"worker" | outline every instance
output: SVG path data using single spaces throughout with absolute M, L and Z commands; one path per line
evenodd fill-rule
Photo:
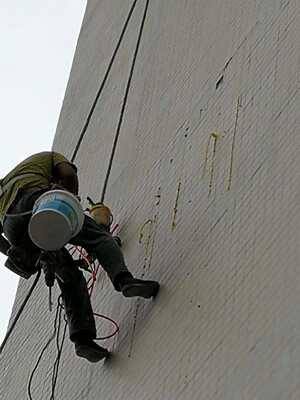
M 37 263 L 41 255 L 41 251 L 31 240 L 28 233 L 28 228 L 34 203 L 41 195 L 47 191 L 59 188 L 78 196 L 79 186 L 76 166 L 60 153 L 56 152 L 42 152 L 33 155 L 21 162 L 0 181 L 0 212 L 1 232 L 6 236 L 0 235 L 0 251 L 8 256 L 5 265 L 21 276 L 27 278 L 37 272 Z M 64 248 L 60 253 L 56 251 L 56 256 L 60 259 L 55 270 L 55 274 L 62 293 L 68 323 L 70 339 L 75 345 L 75 354 L 92 362 L 96 362 L 109 356 L 109 351 L 95 343 L 96 333 L 95 323 L 86 282 L 81 271 L 73 266 L 71 257 Z M 114 288 L 126 297 L 136 297 L 150 298 L 155 296 L 159 289 L 159 284 L 154 281 L 135 279 L 126 266 L 122 252 L 117 242 L 109 232 L 108 227 L 97 223 L 85 214 L 83 226 L 80 232 L 70 240 L 70 244 L 81 246 L 98 260 L 110 279 Z

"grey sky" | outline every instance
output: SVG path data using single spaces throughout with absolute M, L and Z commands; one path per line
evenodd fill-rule
M 19 0 L 12 2 L 5 0 L 0 0 L 1 17 L 0 32 L 0 47 L 1 51 L 0 64 L 0 104 L 1 116 L 0 177 L 4 175 L 17 163 L 32 153 L 50 149 L 53 139 L 71 66 L 73 56 L 87 0 L 52 0 L 47 2 L 38 0 Z M 4 268 L 5 257 L 0 256 L 0 342 L 5 333 L 18 282 L 18 278 L 12 273 Z

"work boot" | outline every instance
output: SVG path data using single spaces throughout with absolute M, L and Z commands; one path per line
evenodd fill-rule
M 81 338 L 83 339 L 79 339 L 75 340 L 75 352 L 77 356 L 84 358 L 93 363 L 95 363 L 103 359 L 108 358 L 110 354 L 108 350 L 98 345 L 91 339 L 87 339 Z
M 36 252 L 32 251 L 29 253 L 25 252 L 27 251 L 21 247 L 12 246 L 7 253 L 8 257 L 5 263 L 5 266 L 20 276 L 26 279 L 30 279 L 30 276 L 36 273 L 38 269 L 36 265 L 37 260 L 39 256 L 39 251 Z
M 134 278 L 132 277 L 126 276 L 118 282 L 120 288 L 122 292 L 125 297 L 138 297 L 149 298 L 153 297 L 155 298 L 159 290 L 159 283 L 155 281 L 147 280 L 143 280 Z

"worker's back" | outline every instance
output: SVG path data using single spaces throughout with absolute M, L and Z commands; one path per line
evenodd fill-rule
M 20 189 L 39 188 L 45 188 L 51 183 L 52 179 L 53 167 L 61 162 L 68 161 L 65 157 L 59 153 L 46 151 L 35 154 L 22 161 L 1 180 L 1 185 L 4 190 L 3 194 L 0 198 L 0 221 L 3 222 L 4 216 L 5 214 L 16 197 L 18 192 Z

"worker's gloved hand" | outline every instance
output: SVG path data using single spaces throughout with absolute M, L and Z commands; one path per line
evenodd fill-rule
M 97 224 L 105 226 L 109 231 L 109 229 L 111 224 L 113 220 L 113 216 L 111 211 L 110 208 L 102 203 L 95 203 L 97 204 L 92 204 L 88 210 L 91 217 Z

